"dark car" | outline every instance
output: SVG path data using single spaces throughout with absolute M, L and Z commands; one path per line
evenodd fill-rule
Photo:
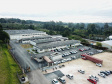
M 104 71 L 100 71 L 100 73 L 104 73 L 107 77 L 109 74 L 108 73 Z
M 66 83 L 65 79 L 59 77 L 58 79 L 62 84 L 66 84 Z

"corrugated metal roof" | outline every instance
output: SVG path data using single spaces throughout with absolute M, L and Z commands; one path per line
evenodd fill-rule
M 112 40 L 110 40 L 101 42 L 102 43 L 108 44 L 108 45 L 112 46 Z
M 6 32 L 10 35 L 22 34 L 26 34 L 39 33 L 46 33 L 42 31 L 38 31 L 29 29 L 27 30 L 3 30 Z
M 65 41 L 60 41 L 52 42 L 48 43 L 38 44 L 37 45 L 39 49 L 44 49 L 53 48 L 61 46 L 69 45 L 72 44 L 70 45 L 81 42 L 77 40 L 67 40 Z

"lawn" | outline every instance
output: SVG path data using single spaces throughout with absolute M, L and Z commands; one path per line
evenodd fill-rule
M 0 84 L 20 84 L 16 74 L 17 74 L 18 71 L 21 71 L 17 64 L 16 63 L 13 59 L 8 50 L 9 49 L 7 49 L 5 44 L 0 44 Z

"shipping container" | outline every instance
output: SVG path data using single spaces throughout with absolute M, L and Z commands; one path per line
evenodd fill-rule
M 95 63 L 99 63 L 102 64 L 103 62 L 103 60 L 93 57 L 89 55 L 84 54 L 80 56 L 83 56 L 82 59 L 86 58 L 84 59 L 89 60 Z

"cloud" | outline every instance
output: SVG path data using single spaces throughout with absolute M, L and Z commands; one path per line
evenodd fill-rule
M 105 21 L 110 22 L 110 21 L 112 22 L 110 19 L 112 18 L 112 4 L 111 6 L 112 0 L 3 0 L 1 1 L 0 10 L 0 17 L 11 17 L 25 19 L 29 19 L 38 20 L 47 21 L 52 20 L 68 22 L 96 22 L 103 22 Z

